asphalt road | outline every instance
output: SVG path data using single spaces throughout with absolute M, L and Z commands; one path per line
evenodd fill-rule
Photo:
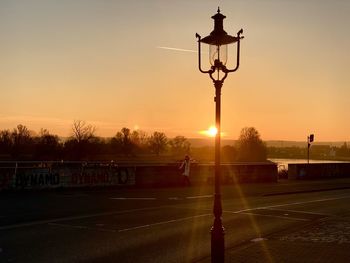
M 0 262 L 192 262 L 204 260 L 210 256 L 210 228 L 213 220 L 212 211 L 212 187 L 193 187 L 189 188 L 147 189 L 92 191 L 69 191 L 57 192 L 15 193 L 1 194 L 0 199 Z M 266 196 L 266 191 L 270 192 L 269 186 L 264 186 L 251 186 L 250 192 L 239 187 L 228 186 L 223 189 L 223 222 L 225 229 L 225 247 L 233 249 L 248 243 L 280 232 L 289 233 L 331 217 L 350 216 L 350 190 L 346 189 L 305 193 L 279 194 L 281 187 L 273 190 L 277 195 Z

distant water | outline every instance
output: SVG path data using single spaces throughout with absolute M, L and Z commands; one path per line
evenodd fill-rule
M 279 169 L 288 169 L 288 164 L 297 163 L 307 163 L 307 159 L 286 159 L 272 158 L 267 159 L 278 164 L 279 165 Z M 346 161 L 323 160 L 314 160 L 310 159 L 310 163 L 342 163 Z

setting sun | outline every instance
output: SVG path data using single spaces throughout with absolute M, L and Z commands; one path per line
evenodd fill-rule
M 211 126 L 208 130 L 207 133 L 208 131 L 208 136 L 213 137 L 215 137 L 217 133 L 217 128 L 215 126 Z
M 211 137 L 215 137 L 217 133 L 217 128 L 214 126 L 210 126 L 207 130 L 201 131 L 200 130 L 200 134 L 201 134 Z

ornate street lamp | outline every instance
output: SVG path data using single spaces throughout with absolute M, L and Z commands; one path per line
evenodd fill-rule
M 229 73 L 234 72 L 238 69 L 239 65 L 240 45 L 240 41 L 242 38 L 243 29 L 239 30 L 236 36 L 228 35 L 223 28 L 223 19 L 227 17 L 220 13 L 219 7 L 216 15 L 212 16 L 214 20 L 214 30 L 207 36 L 202 39 L 200 35 L 196 33 L 196 37 L 198 40 L 198 48 L 199 68 L 200 72 L 209 74 L 214 83 L 215 89 L 216 117 L 216 127 L 217 131 L 215 139 L 215 184 L 214 205 L 213 209 L 214 217 L 214 222 L 211 231 L 211 261 L 217 263 L 224 263 L 224 230 L 221 219 L 222 213 L 220 181 L 220 136 L 221 131 L 220 127 L 221 109 L 221 89 L 224 81 Z M 227 58 L 227 45 L 237 43 L 237 59 L 235 68 L 229 70 L 226 66 Z M 201 43 L 209 44 L 209 60 L 212 67 L 208 70 L 203 70 L 201 64 Z

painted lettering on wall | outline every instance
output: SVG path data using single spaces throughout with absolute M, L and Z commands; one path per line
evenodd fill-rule
M 36 169 L 30 169 L 22 171 L 18 168 L 15 180 L 15 184 L 16 188 L 28 188 L 26 187 L 32 188 L 39 187 L 58 186 L 60 183 L 60 178 L 59 173 L 52 173 L 49 169 L 43 168 L 40 168 Z
M 0 172 L 0 191 L 5 189 L 9 189 L 11 187 L 13 179 L 13 173 L 14 173 L 13 169 L 1 169 Z
M 72 171 L 71 178 L 71 185 L 90 185 L 92 186 L 97 185 L 115 185 L 126 184 L 130 185 L 135 183 L 135 173 L 134 168 L 126 167 L 114 167 L 107 169 L 109 168 L 104 169 L 98 168 L 84 168 L 86 169 Z

